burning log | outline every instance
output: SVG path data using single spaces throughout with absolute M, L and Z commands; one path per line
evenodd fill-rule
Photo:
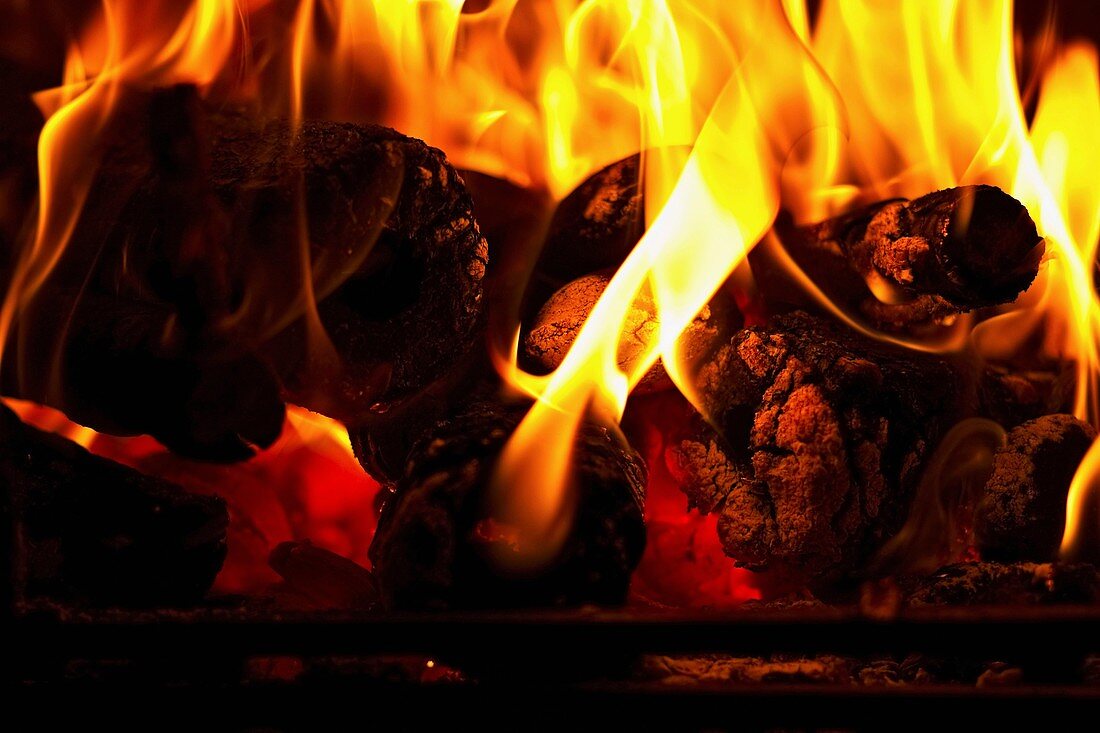
M 795 228 L 779 226 L 784 246 L 796 263 L 835 301 L 858 308 L 879 327 L 896 329 L 942 320 L 973 309 L 1013 302 L 1034 280 L 1045 248 L 1024 205 L 994 186 L 977 185 L 941 190 L 910 201 L 901 199 L 882 201 L 817 224 Z M 784 267 L 768 260 L 766 251 L 751 259 L 765 297 L 781 301 L 800 291 Z
M 938 321 L 978 308 L 1012 302 L 1034 280 L 1045 248 L 1027 211 L 1018 201 L 994 186 L 978 185 L 941 190 L 912 200 L 884 200 L 817 224 L 797 227 L 782 219 L 775 225 L 790 256 L 832 300 L 863 314 L 879 327 L 896 329 Z M 604 168 L 585 181 L 558 206 L 536 274 L 557 287 L 582 275 L 620 265 L 643 233 L 644 196 L 638 185 L 640 157 L 636 154 Z M 753 272 L 766 299 L 778 306 L 814 307 L 803 288 L 767 246 L 759 246 L 750 255 Z
M 215 349 L 224 343 L 262 353 L 279 375 L 290 400 L 336 417 L 352 420 L 375 405 L 404 399 L 440 376 L 477 337 L 487 250 L 474 219 L 464 184 L 439 151 L 387 128 L 319 121 L 259 121 L 243 111 L 210 111 L 184 92 L 169 90 L 125 102 L 135 109 L 120 111 L 105 138 L 104 157 L 68 251 L 54 278 L 64 287 L 82 284 L 92 270 L 91 289 L 154 302 L 176 313 L 187 342 Z
M 874 342 L 805 314 L 797 313 L 775 319 L 769 326 L 744 329 L 703 366 L 697 384 L 708 412 L 721 432 L 717 436 L 700 420 L 697 434 L 684 440 L 672 464 L 693 504 L 703 511 L 720 511 L 719 531 L 726 552 L 743 565 L 755 569 L 774 567 L 794 569 L 812 579 L 827 580 L 856 569 L 870 557 L 873 550 L 901 526 L 923 462 L 944 432 L 972 407 L 972 391 L 945 359 L 899 350 Z
M 610 281 L 610 276 L 603 274 L 592 274 L 575 280 L 559 290 L 544 304 L 524 338 L 524 352 L 533 370 L 547 374 L 559 366 L 588 316 Z M 687 363 L 699 363 L 720 337 L 727 336 L 741 325 L 741 320 L 734 304 L 719 293 L 692 322 L 680 337 L 679 349 Z M 643 293 L 634 303 L 623 326 L 618 355 L 618 362 L 625 371 L 659 338 L 660 324 L 652 298 Z M 641 393 L 657 391 L 671 387 L 671 381 L 659 361 L 644 375 L 637 388 Z
M 267 447 L 278 437 L 283 426 L 284 410 L 278 383 L 270 370 L 253 355 L 223 351 L 209 355 L 167 338 L 174 318 L 171 310 L 152 303 L 88 293 L 82 294 L 49 287 L 10 340 L 0 374 L 4 394 L 55 406 L 83 425 L 114 435 L 150 434 L 178 454 L 208 460 L 241 460 L 253 455 L 257 446 Z M 33 361 L 49 357 L 45 364 Z
M 492 508 L 487 505 L 487 490 L 499 453 L 524 412 L 483 401 L 440 423 L 412 452 L 404 475 L 384 508 L 370 553 L 384 605 L 392 608 L 449 608 L 571 605 L 591 602 L 613 604 L 623 602 L 632 572 L 646 543 L 642 509 L 645 470 L 640 457 L 604 430 L 588 423 L 576 439 L 573 475 L 576 497 L 575 521 L 561 552 L 550 566 L 530 577 L 511 577 L 496 568 L 491 558 L 494 550 L 506 552 L 511 540 L 509 529 L 492 519 Z
M 976 545 L 984 559 L 1006 562 L 1021 561 L 1048 561 L 1057 557 L 1066 518 L 1066 499 L 1073 476 L 1096 436 L 1093 427 L 1069 415 L 1049 415 L 1024 423 L 1008 433 L 1006 444 L 996 452 L 993 471 L 975 510 L 974 527 Z
M 287 211 L 300 191 L 304 199 L 319 317 L 341 366 L 334 375 L 309 363 L 307 323 L 299 321 L 265 351 L 284 378 L 291 400 L 334 417 L 353 420 L 378 403 L 391 403 L 409 396 L 441 376 L 477 337 L 488 246 L 478 230 L 463 183 L 439 151 L 386 128 L 308 121 L 296 132 L 285 122 L 269 122 L 262 130 L 241 128 L 242 117 L 221 127 L 213 145 L 213 172 L 219 196 L 235 198 L 234 219 L 255 224 L 245 231 L 239 279 L 247 283 L 258 265 L 279 280 L 286 262 L 271 261 L 271 242 L 283 243 L 285 256 L 296 256 L 298 219 Z M 287 152 L 271 158 L 273 149 Z
M 552 291 L 573 280 L 598 271 L 617 268 L 632 250 L 644 231 L 644 197 L 640 186 L 640 156 L 635 154 L 605 167 L 589 177 L 560 202 L 551 220 L 542 254 L 536 268 L 536 278 L 542 278 Z
M 228 514 L 225 502 L 216 497 L 192 495 L 172 484 L 93 455 L 69 440 L 26 426 L 8 409 L 0 406 L 0 474 L 4 483 L 3 504 L 4 533 L 10 533 L 12 547 L 8 557 L 14 587 L 23 598 L 76 596 L 103 605 L 145 606 L 192 603 L 201 599 L 213 581 L 225 557 Z

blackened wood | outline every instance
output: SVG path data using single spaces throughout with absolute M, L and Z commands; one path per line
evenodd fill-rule
M 875 548 L 902 525 L 925 459 L 949 427 L 975 408 L 974 386 L 964 377 L 968 372 L 941 358 L 887 346 L 803 313 L 794 313 L 740 332 L 698 372 L 698 389 L 720 436 L 701 433 L 685 446 L 684 458 L 705 463 L 693 470 L 700 485 L 692 500 L 700 507 L 720 512 L 719 531 L 726 552 L 750 568 L 783 567 L 821 581 L 863 566 Z
M 879 202 L 813 225 L 795 227 L 781 219 L 776 225 L 785 249 L 804 272 L 836 302 L 848 308 L 857 308 L 877 327 L 898 329 L 938 322 L 972 309 L 1013 302 L 1034 280 L 1045 248 L 1024 205 L 994 186 L 976 185 L 940 190 L 912 200 L 897 199 Z M 765 297 L 777 303 L 806 304 L 799 285 L 765 248 L 750 258 Z
M 1045 415 L 1070 412 L 1073 408 L 1076 371 L 1074 363 L 1066 363 L 1054 368 L 1011 369 L 1000 366 L 987 366 L 981 373 L 979 392 L 981 413 L 1008 429 Z
M 552 291 L 579 277 L 602 270 L 617 268 L 632 250 L 644 231 L 644 197 L 640 182 L 641 157 L 635 154 L 602 168 L 583 182 L 559 203 L 551 220 L 545 244 L 536 269 L 536 276 L 545 279 Z
M 292 400 L 335 417 L 352 420 L 378 403 L 394 402 L 415 393 L 447 371 L 475 340 L 482 306 L 482 283 L 487 263 L 487 246 L 479 231 L 464 184 L 440 151 L 386 128 L 306 120 L 298 131 L 281 120 L 256 128 L 244 116 L 215 117 L 212 167 L 215 189 L 242 230 L 232 251 L 237 281 L 244 292 L 258 287 L 257 297 L 267 297 L 267 307 L 293 309 L 293 303 L 279 300 L 281 291 L 298 297 L 300 218 L 294 213 L 300 196 L 304 202 L 312 271 L 320 319 L 341 363 L 336 371 L 311 365 L 306 324 L 301 320 L 264 350 L 283 376 Z
M 449 372 L 410 398 L 359 417 L 355 423 L 348 426 L 348 432 L 355 456 L 367 472 L 381 483 L 393 484 L 401 480 L 406 468 L 410 451 L 436 428 L 437 424 L 461 413 L 475 403 L 493 400 L 503 388 L 483 348 L 478 345 L 453 364 Z
M 205 596 L 225 558 L 228 514 L 225 502 L 217 497 L 192 495 L 177 486 L 91 454 L 70 440 L 26 426 L 6 406 L 0 409 L 0 478 L 3 484 L 3 521 L 11 527 L 12 549 L 5 561 L 11 564 L 17 602 L 37 597 L 74 598 L 97 604 L 141 607 L 193 603 Z
M 316 546 L 307 541 L 287 541 L 275 546 L 269 557 L 269 565 L 287 582 L 282 595 L 292 595 L 296 601 L 306 608 L 328 609 L 370 609 L 378 605 L 378 593 L 371 572 L 352 560 Z
M 927 577 L 903 579 L 902 585 L 906 592 L 906 603 L 918 607 L 957 605 L 974 606 L 996 605 L 1008 607 L 1042 604 L 1094 604 L 1100 601 L 1100 574 L 1094 566 L 1088 564 L 971 562 L 950 565 Z
M 509 541 L 506 528 L 493 522 L 487 491 L 500 453 L 524 411 L 492 402 L 475 404 L 439 424 L 410 455 L 406 471 L 383 510 L 370 553 L 384 604 L 392 608 L 480 608 L 622 603 L 632 574 L 646 544 L 642 508 L 645 473 L 640 457 L 605 430 L 588 423 L 577 436 L 572 473 L 576 504 L 572 529 L 559 555 L 545 568 L 529 577 L 510 577 L 497 568 L 491 556 L 495 546 Z
M 1009 432 L 1004 445 L 996 451 L 992 473 L 975 508 L 974 519 L 974 540 L 983 559 L 1010 562 L 1020 561 L 1043 562 L 1057 558 L 1066 519 L 1066 502 L 1071 482 L 1082 460 L 1096 438 L 1096 430 L 1071 415 L 1055 414 L 1045 416 L 1023 423 Z
M 284 410 L 279 384 L 271 370 L 254 353 L 223 348 L 208 353 L 172 336 L 175 312 L 161 304 L 118 296 L 65 290 L 47 285 L 11 335 L 0 370 L 0 381 L 4 394 L 57 407 L 79 424 L 113 435 L 150 434 L 178 454 L 205 460 L 229 461 L 246 459 L 278 438 L 283 426 Z
M 205 356 L 224 348 L 258 352 L 277 370 L 289 399 L 349 421 L 377 404 L 404 399 L 440 376 L 476 337 L 487 253 L 462 182 L 438 150 L 386 128 L 308 120 L 294 126 L 285 120 L 263 120 L 242 109 L 209 109 L 190 95 L 171 88 L 149 94 L 125 93 L 99 150 L 102 161 L 68 250 L 52 277 L 59 286 L 115 294 L 164 306 L 175 314 L 179 340 Z
M 521 365 L 536 373 L 543 374 L 551 372 L 559 366 L 611 279 L 611 274 L 595 273 L 573 280 L 551 296 L 525 330 Z M 742 325 L 743 320 L 731 298 L 723 292 L 715 296 L 687 326 L 678 341 L 679 355 L 687 365 L 701 362 L 722 338 L 727 338 Z M 622 327 L 618 350 L 618 363 L 626 372 L 645 350 L 650 348 L 659 340 L 660 322 L 656 304 L 647 291 L 638 296 L 629 310 Z M 636 388 L 638 393 L 656 392 L 671 388 L 673 383 L 659 360 L 642 377 Z

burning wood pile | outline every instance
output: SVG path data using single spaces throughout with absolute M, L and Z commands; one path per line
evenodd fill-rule
M 751 598 L 765 602 L 854 602 L 884 592 L 897 604 L 1100 602 L 1100 576 L 1087 564 L 1093 508 L 1097 302 L 1091 286 L 1098 217 L 1093 193 L 1055 196 L 1077 184 L 1038 166 L 1039 130 L 1081 147 L 1095 131 L 1059 128 L 1050 121 L 1064 99 L 1043 96 L 1029 133 L 1012 77 L 1012 124 L 1003 123 L 1003 87 L 986 125 L 914 160 L 904 129 L 886 131 L 829 43 L 851 42 L 843 12 L 826 3 L 812 34 L 808 17 L 771 10 L 763 24 L 781 40 L 768 58 L 754 57 L 753 34 L 714 8 L 736 61 L 713 89 L 697 79 L 704 118 L 662 138 L 671 96 L 650 110 L 634 99 L 631 120 L 645 131 L 624 147 L 610 144 L 566 174 L 542 179 L 494 165 L 478 165 L 479 147 L 419 137 L 430 129 L 392 129 L 399 120 L 312 107 L 302 64 L 308 33 L 322 37 L 322 7 L 280 16 L 268 3 L 253 4 L 296 28 L 292 100 L 280 110 L 265 103 L 263 74 L 227 94 L 224 62 L 207 67 L 196 54 L 218 47 L 228 58 L 242 46 L 240 37 L 218 46 L 217 32 L 242 32 L 218 2 L 196 2 L 160 56 L 115 28 L 121 47 L 95 50 L 95 24 L 126 23 L 111 14 L 88 21 L 88 35 L 66 64 L 65 85 L 37 96 L 36 76 L 12 60 L 0 76 L 6 100 L 0 132 L 4 301 L 0 312 L 0 385 L 17 412 L 3 408 L 0 456 L 15 600 L 66 599 L 101 606 L 189 605 L 204 601 L 235 541 L 233 530 L 253 521 L 227 470 L 222 483 L 198 495 L 178 465 L 235 464 L 246 468 L 276 453 L 289 414 L 305 409 L 334 420 L 365 472 L 381 487 L 369 553 L 342 553 L 298 536 L 264 539 L 283 588 L 307 606 L 386 610 L 615 605 L 730 605 Z M 174 456 L 157 470 L 132 455 L 121 463 L 31 424 L 45 404 L 78 425 L 104 435 L 149 435 Z M 829 145 L 802 147 L 820 129 L 840 129 L 835 89 L 851 92 L 853 151 L 821 168 Z M 1096 67 L 1095 47 L 1082 47 L 1043 68 L 1052 91 Z M 509 21 L 495 2 L 488 9 L 455 11 L 474 44 L 480 25 Z M 760 79 L 789 80 L 797 103 L 760 93 Z M 644 55 L 661 49 L 654 38 L 619 39 L 626 50 Z M 1100 119 L 1095 79 L 1079 93 L 1090 119 Z M 885 133 L 891 146 L 873 165 L 864 158 Z M 662 78 L 642 79 L 640 89 L 666 94 Z M 594 17 L 573 15 L 578 34 Z M 978 36 L 970 17 L 952 20 Z

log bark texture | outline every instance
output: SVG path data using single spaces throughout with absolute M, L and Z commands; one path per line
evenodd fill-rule
M 149 94 L 127 94 L 97 150 L 102 160 L 70 243 L 50 281 L 62 290 L 86 290 L 169 310 L 173 317 L 167 339 L 186 345 L 187 353 L 203 360 L 242 350 L 263 357 L 279 376 L 287 399 L 349 421 L 375 406 L 405 399 L 438 377 L 477 338 L 487 249 L 472 215 L 470 199 L 461 180 L 438 150 L 386 128 L 320 121 L 261 120 L 243 110 L 212 109 L 199 102 L 191 90 L 176 88 Z
M 799 226 L 782 216 L 775 226 L 789 255 L 834 302 L 862 315 L 878 327 L 898 330 L 941 322 L 957 314 L 1013 301 L 1034 280 L 1045 248 L 1024 205 L 994 186 L 974 185 L 941 190 L 912 200 L 896 199 L 874 203 L 819 223 Z M 603 168 L 584 182 L 560 203 L 554 216 L 533 285 L 539 304 L 568 281 L 602 269 L 618 267 L 644 232 L 644 195 L 639 183 L 640 156 L 634 155 Z M 762 295 L 778 309 L 814 308 L 814 302 L 769 247 L 760 246 L 749 255 Z
M 802 313 L 794 313 L 740 332 L 699 372 L 698 387 L 717 434 L 700 421 L 699 432 L 681 442 L 679 470 L 691 503 L 704 511 L 720 512 L 719 531 L 726 552 L 743 565 L 760 569 L 772 566 L 796 570 L 812 579 L 826 580 L 859 568 L 879 545 L 902 525 L 923 463 L 943 433 L 975 405 L 974 390 L 946 360 L 889 347 Z
M 896 330 L 943 321 L 964 312 L 1014 301 L 1035 279 L 1045 248 L 1024 205 L 994 186 L 976 185 L 940 190 L 912 200 L 897 199 L 879 202 L 813 225 L 796 227 L 782 221 L 776 226 L 788 254 L 833 301 L 859 311 L 876 326 Z M 788 272 L 763 250 L 751 259 L 765 297 L 781 304 L 785 302 L 800 306 L 807 302 L 796 296 L 801 290 Z
M 1079 465 L 1096 437 L 1096 430 L 1071 415 L 1057 414 L 1044 416 L 1024 423 L 1009 432 L 1005 444 L 995 454 L 993 471 L 975 508 L 974 525 L 975 543 L 983 559 L 1005 562 L 1046 562 L 1057 558 L 1066 519 L 1066 502 L 1070 485 Z

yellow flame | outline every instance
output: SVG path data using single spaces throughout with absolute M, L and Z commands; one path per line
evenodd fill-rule
M 178 83 L 207 84 L 221 73 L 235 43 L 239 19 L 235 3 L 224 0 L 197 0 L 179 14 L 172 3 L 129 4 L 121 0 L 103 0 L 101 17 L 69 52 L 62 86 L 37 96 L 37 102 L 47 118 L 38 142 L 39 188 L 38 219 L 32 241 L 20 251 L 0 313 L 0 356 L 18 315 L 31 301 L 64 255 L 100 161 L 99 134 L 115 109 L 120 86 L 167 86 Z
M 689 381 L 677 371 L 674 353 L 677 338 L 771 225 L 778 207 L 778 175 L 795 141 L 813 127 L 838 118 L 833 113 L 820 117 L 801 102 L 807 84 L 821 84 L 781 8 L 771 6 L 749 24 L 723 4 L 639 2 L 628 4 L 636 16 L 631 31 L 638 71 L 638 114 L 647 146 L 659 153 L 647 155 L 646 180 L 648 230 L 605 289 L 558 369 L 544 383 L 520 382 L 539 389 L 538 399 L 505 448 L 494 480 L 494 517 L 516 528 L 522 541 L 498 559 L 505 568 L 528 569 L 552 558 L 567 534 L 573 498 L 569 485 L 570 455 L 576 429 L 587 414 L 611 424 L 621 417 L 629 392 L 661 355 L 677 386 L 690 395 Z M 643 293 L 652 297 L 659 315 L 659 334 L 623 372 L 618 362 L 618 341 L 631 306 Z M 686 49 L 699 56 L 713 50 L 709 70 L 725 82 L 716 98 L 709 96 L 715 80 L 689 80 L 687 70 L 708 68 L 691 61 Z M 692 103 L 710 105 L 687 161 L 677 160 L 676 147 L 693 133 Z M 757 40 L 761 24 L 773 32 L 766 43 L 785 47 L 784 56 L 767 52 Z M 794 85 L 778 96 L 761 79 L 791 80 Z M 677 26 L 676 19 L 697 14 L 710 22 Z M 724 41 L 702 49 L 696 44 L 717 38 Z M 702 91 L 692 99 L 690 81 L 696 81 Z M 687 27 L 697 32 L 688 40 L 678 33 Z
M 454 163 L 563 196 L 595 168 L 643 150 L 648 231 L 606 290 L 559 369 L 545 378 L 524 374 L 512 364 L 501 367 L 513 385 L 538 399 L 506 450 L 495 485 L 502 518 L 524 528 L 531 540 L 519 566 L 545 560 L 569 525 L 569 452 L 577 425 L 590 412 L 612 424 L 621 414 L 630 390 L 658 357 L 689 398 L 692 387 L 674 357 L 677 336 L 765 233 L 779 204 L 803 221 L 822 219 L 860 200 L 918 196 L 949 185 L 995 184 L 1025 203 L 1048 243 L 1048 257 L 1037 283 L 1019 302 L 971 330 L 964 319 L 940 342 L 895 341 L 918 349 L 960 348 L 969 334 L 972 347 L 986 359 L 1008 355 L 1035 329 L 1045 359 L 1074 361 L 1078 371 L 1074 411 L 1095 424 L 1100 418 L 1097 378 L 1100 314 L 1092 283 L 1100 229 L 1100 97 L 1097 50 L 1084 42 L 1063 46 L 1042 75 L 1036 112 L 1029 126 L 1020 97 L 1010 0 L 828 1 L 821 3 L 815 24 L 802 1 L 734 3 L 723 0 L 488 0 L 466 13 L 461 0 L 193 0 L 189 2 L 102 0 L 100 13 L 79 36 L 67 56 L 62 84 L 36 98 L 47 119 L 39 140 L 40 194 L 34 235 L 17 253 L 8 292 L 0 308 L 0 347 L 65 252 L 99 163 L 98 136 L 115 112 L 122 87 L 146 88 L 186 82 L 253 101 L 270 114 L 383 123 L 445 149 Z M 659 336 L 626 373 L 616 363 L 617 343 L 630 305 L 644 292 L 658 307 Z M 1083 462 L 1070 492 L 1064 552 L 1073 551 L 1087 501 L 1100 490 L 1100 447 Z M 303 297 L 312 302 L 313 279 L 303 232 Z M 839 317 L 879 338 L 828 301 L 807 278 L 802 283 Z M 252 30 L 285 4 L 291 22 Z

